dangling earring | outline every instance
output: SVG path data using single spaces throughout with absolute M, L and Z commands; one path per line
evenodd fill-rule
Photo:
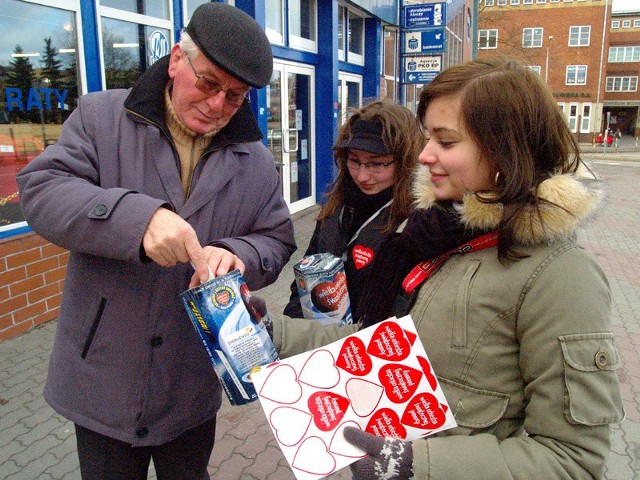
M 499 186 L 501 182 L 501 180 L 502 172 L 498 171 L 498 173 L 497 171 L 494 178 L 494 182 L 495 186 Z

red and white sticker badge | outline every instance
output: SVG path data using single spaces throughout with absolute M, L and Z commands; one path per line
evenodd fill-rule
M 454 427 L 456 423 L 436 378 L 410 316 L 399 319 L 393 318 L 365 329 L 337 342 L 272 364 L 253 374 L 252 378 L 262 406 L 277 441 L 298 480 L 317 480 L 347 466 L 366 455 L 358 449 L 345 440 L 342 432 L 346 426 L 352 426 L 376 435 L 412 440 Z

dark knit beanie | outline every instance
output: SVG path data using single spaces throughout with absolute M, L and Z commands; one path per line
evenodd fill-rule
M 259 88 L 263 87 L 270 82 L 273 66 L 273 59 L 270 43 L 263 29 L 251 16 L 239 9 L 224 2 L 214 2 L 200 5 L 194 12 L 186 31 L 205 56 L 216 65 L 231 75 L 252 87 Z

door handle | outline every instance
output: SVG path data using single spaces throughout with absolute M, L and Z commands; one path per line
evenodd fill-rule
M 294 153 L 298 151 L 298 129 L 283 129 L 283 140 L 282 145 L 284 153 Z M 295 132 L 295 148 L 291 148 L 289 132 Z

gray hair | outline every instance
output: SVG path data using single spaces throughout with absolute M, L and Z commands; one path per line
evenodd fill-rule
M 194 60 L 196 56 L 200 53 L 200 50 L 191 37 L 184 29 L 181 32 L 179 44 L 180 48 L 186 55 L 190 60 Z

